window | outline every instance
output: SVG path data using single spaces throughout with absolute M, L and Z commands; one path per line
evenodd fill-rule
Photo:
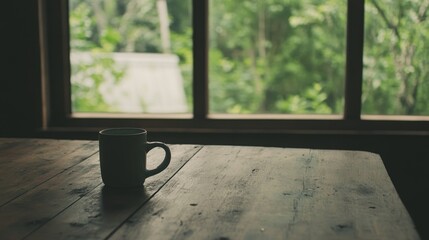
M 179 1 L 157 0 L 144 1 L 132 0 L 103 0 L 90 2 L 81 0 L 50 1 L 46 6 L 47 20 L 48 63 L 50 71 L 51 125 L 67 127 L 132 125 L 164 129 L 213 129 L 278 131 L 283 130 L 394 130 L 398 128 L 416 130 L 427 127 L 428 103 L 426 99 L 428 88 L 427 66 L 425 41 L 427 37 L 426 5 L 411 1 L 399 4 L 394 1 L 384 1 L 382 6 L 375 0 L 323 1 L 311 0 L 307 1 L 193 0 Z M 395 31 L 405 31 L 399 44 Z M 417 27 L 411 27 L 410 22 L 420 21 Z M 412 52 L 413 60 L 405 59 Z M 399 21 L 398 14 L 405 18 Z
M 372 115 L 429 115 L 429 103 L 428 99 L 429 89 L 429 73 L 428 69 L 429 63 L 427 56 L 429 56 L 429 20 L 427 19 L 429 3 L 418 1 L 385 1 L 371 0 L 366 4 L 364 63 L 363 99 L 362 113 Z
M 344 107 L 344 75 L 346 40 L 346 14 L 347 6 L 345 1 L 255 1 L 247 0 L 241 1 L 222 0 L 209 2 L 209 113 L 258 114 L 342 114 Z
M 147 1 L 125 0 L 116 1 L 108 0 L 99 1 L 69 0 L 69 18 L 71 81 L 71 111 L 76 113 L 89 112 L 144 113 L 187 113 L 191 112 L 192 92 L 192 28 L 191 1 L 169 1 L 168 6 L 166 0 L 155 0 Z

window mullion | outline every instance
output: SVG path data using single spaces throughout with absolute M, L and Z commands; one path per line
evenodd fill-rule
M 345 100 L 344 119 L 349 120 L 359 120 L 361 113 L 362 80 L 363 64 L 363 53 L 364 31 L 364 0 L 348 0 L 347 21 L 347 37 L 346 60 L 346 71 L 345 94 Z
M 199 120 L 207 119 L 208 109 L 208 0 L 192 0 L 193 22 L 193 107 L 194 119 Z

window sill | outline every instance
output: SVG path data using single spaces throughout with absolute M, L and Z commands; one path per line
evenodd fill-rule
M 429 136 L 429 132 L 428 128 L 419 130 L 402 128 L 394 129 L 384 129 L 380 130 L 368 129 L 325 129 L 321 128 L 305 129 L 267 129 L 261 128 L 245 129 L 219 128 L 215 129 L 211 128 L 167 128 L 169 127 L 161 128 L 152 127 L 146 128 L 143 126 L 132 126 L 135 127 L 141 127 L 147 129 L 149 133 L 156 134 L 188 135 L 223 135 L 221 134 L 230 135 L 277 135 L 275 136 L 284 135 L 302 135 L 349 136 Z M 48 127 L 46 128 L 38 129 L 34 135 L 42 137 L 56 136 L 59 138 L 81 138 L 96 139 L 100 130 L 108 127 Z M 115 128 L 120 126 L 111 126 Z

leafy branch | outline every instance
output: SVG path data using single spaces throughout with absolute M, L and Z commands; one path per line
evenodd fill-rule
M 398 27 L 398 25 L 393 23 L 392 21 L 388 19 L 386 12 L 380 6 L 376 0 L 371 0 L 371 1 L 384 21 L 387 27 L 394 31 L 394 32 L 398 39 L 400 39 L 400 33 Z

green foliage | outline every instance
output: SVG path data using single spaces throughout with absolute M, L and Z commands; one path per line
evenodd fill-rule
M 82 3 L 74 7 L 72 11 L 70 11 L 69 19 L 70 31 L 70 45 L 73 50 L 80 51 L 89 51 L 93 48 L 96 47 L 96 43 L 92 40 L 93 34 L 92 28 L 93 29 L 95 24 L 95 20 L 88 16 L 91 14 L 90 6 L 86 4 Z
M 109 85 L 113 86 L 119 82 L 122 79 L 125 72 L 123 69 L 118 69 L 111 57 L 94 55 L 89 63 L 81 63 L 72 67 L 72 74 L 74 77 L 72 83 L 72 107 L 73 111 L 82 112 L 107 112 L 116 110 L 112 106 L 106 103 L 104 98 L 100 93 L 103 86 Z
M 262 96 L 261 94 L 254 94 L 255 89 L 254 72 L 248 70 L 251 63 L 248 61 L 242 64 L 237 64 L 237 63 L 222 57 L 222 52 L 211 48 L 210 55 L 210 71 L 211 71 L 209 88 L 210 92 L 210 109 L 212 112 L 221 113 L 225 112 L 230 113 L 252 113 L 256 111 L 259 106 L 257 104 Z
M 344 94 L 347 1 L 329 0 L 221 0 L 209 2 L 209 101 L 210 113 L 266 113 L 341 114 L 343 110 Z M 365 4 L 365 32 L 363 102 L 363 114 L 398 114 L 429 115 L 429 66 L 427 41 L 429 37 L 428 1 L 410 0 L 367 0 Z M 70 0 L 71 47 L 76 51 L 97 52 L 162 52 L 156 0 L 96 0 L 92 1 Z M 171 52 L 179 56 L 188 105 L 192 108 L 192 5 L 190 0 L 177 1 L 167 0 L 169 9 Z M 99 89 L 103 83 L 97 78 L 119 80 L 124 72 L 113 64 L 107 64 L 107 59 L 96 59 L 87 66 L 78 66 L 72 71 L 79 76 L 91 79 L 91 83 L 76 80 L 73 84 L 73 96 L 77 109 L 88 111 L 109 109 L 95 89 Z M 94 100 L 88 100 L 92 94 Z
M 338 113 L 342 111 L 342 106 L 338 107 L 338 102 L 342 102 L 343 97 L 345 54 L 345 17 L 346 7 L 345 3 L 336 1 L 292 1 L 288 0 L 254 1 L 228 1 L 224 0 L 222 4 L 211 4 L 210 75 L 210 110 L 214 112 L 255 113 L 296 113 L 311 112 L 309 108 L 304 106 L 317 106 L 317 99 L 305 97 L 306 93 L 311 92 L 316 83 L 323 87 L 324 105 L 320 105 L 321 109 L 311 113 Z M 284 103 L 285 99 L 299 99 L 303 104 L 296 105 Z M 302 106 L 302 109 L 296 109 L 295 106 Z M 293 109 L 285 109 L 294 105 Z
M 161 52 L 159 22 L 155 0 L 96 0 L 92 1 L 78 0 L 69 0 L 70 14 L 69 18 L 70 30 L 70 44 L 73 52 L 82 52 L 91 53 L 92 57 L 90 61 L 81 62 L 72 66 L 72 101 L 73 111 L 84 112 L 108 112 L 117 111 L 112 105 L 107 103 L 101 94 L 102 88 L 109 85 L 113 86 L 121 80 L 125 73 L 125 69 L 116 65 L 113 59 L 104 53 L 119 52 L 148 52 L 157 53 Z M 192 106 L 192 54 L 191 1 L 167 1 L 176 10 L 171 12 L 171 31 L 172 51 L 179 56 L 188 104 Z M 145 102 L 140 105 L 145 109 Z
M 316 82 L 311 88 L 306 89 L 304 93 L 300 95 L 296 95 L 290 96 L 285 100 L 279 100 L 276 104 L 277 109 L 283 113 L 298 114 L 332 114 L 332 109 L 326 104 L 327 94 L 322 91 L 322 86 Z
M 429 7 L 429 1 L 408 0 L 398 1 L 388 0 L 384 1 L 370 0 L 366 5 L 365 47 L 363 96 L 363 113 L 369 114 L 427 115 L 429 112 L 428 96 L 429 88 L 429 59 L 429 49 L 427 45 L 429 37 L 429 22 L 426 17 Z
M 171 37 L 172 47 L 172 52 L 176 54 L 179 58 L 181 71 L 184 82 L 184 86 L 187 103 L 189 109 L 192 109 L 192 95 L 193 97 L 192 90 L 192 84 L 193 62 L 192 41 L 189 39 L 192 39 L 192 31 L 190 27 L 189 27 L 184 30 L 186 32 L 180 33 L 172 32 Z
M 107 112 L 116 110 L 111 105 L 106 102 L 101 93 L 103 86 L 110 85 L 114 86 L 122 79 L 125 73 L 125 69 L 118 67 L 112 57 L 106 54 L 102 55 L 96 53 L 105 53 L 112 52 L 121 40 L 121 35 L 113 28 L 105 28 L 97 38 L 95 35 L 94 29 L 97 22 L 91 16 L 91 8 L 85 1 L 75 5 L 69 16 L 71 47 L 74 51 L 80 51 L 92 53 L 90 61 L 83 61 L 76 64 L 72 64 L 71 71 L 72 110 L 78 112 Z
M 100 39 L 100 46 L 99 51 L 104 52 L 113 52 L 116 48 L 117 44 L 122 40 L 120 33 L 116 30 L 111 27 L 107 27 L 102 33 Z

